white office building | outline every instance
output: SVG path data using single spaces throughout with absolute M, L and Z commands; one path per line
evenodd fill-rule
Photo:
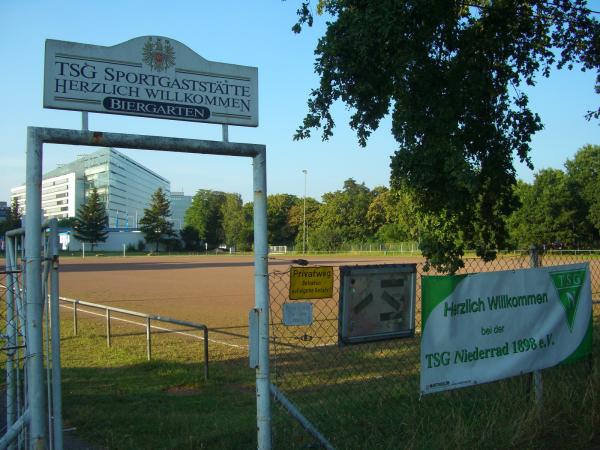
M 105 205 L 109 221 L 108 228 L 129 229 L 136 229 L 145 209 L 149 207 L 152 194 L 160 187 L 169 199 L 170 195 L 170 185 L 169 181 L 130 158 L 112 148 L 103 148 L 93 153 L 80 156 L 74 161 L 59 167 L 45 174 L 42 186 L 42 207 L 45 218 L 58 218 L 75 217 L 80 206 L 95 186 Z M 11 189 L 11 199 L 17 196 L 23 213 L 26 213 L 25 185 Z
M 180 230 L 184 228 L 185 214 L 187 210 L 191 205 L 193 196 L 186 195 L 182 192 L 171 192 L 171 217 L 175 230 Z
M 45 178 L 42 183 L 42 208 L 44 212 L 44 217 L 61 219 L 75 216 L 77 208 L 84 197 L 83 183 L 78 183 L 74 172 L 68 174 Z M 11 203 L 16 198 L 23 214 L 26 206 L 25 189 L 25 185 L 11 189 Z

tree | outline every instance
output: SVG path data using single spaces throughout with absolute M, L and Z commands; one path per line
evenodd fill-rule
M 363 241 L 370 236 L 369 225 L 366 218 L 368 213 L 369 207 L 374 195 L 364 183 L 358 184 L 354 179 L 350 178 L 344 182 L 343 190 L 327 193 L 322 196 L 323 202 L 319 210 L 320 222 L 319 228 L 328 230 L 326 234 L 333 235 L 334 230 L 338 236 L 336 239 L 344 242 Z
M 339 250 L 344 243 L 345 242 L 340 230 L 327 225 L 320 225 L 308 235 L 307 242 L 308 240 L 308 248 L 314 251 L 334 251 Z
M 267 209 L 268 237 L 269 243 L 273 245 L 285 245 L 292 244 L 296 237 L 297 230 L 289 224 L 289 219 L 290 211 L 293 207 L 302 202 L 299 198 L 293 195 L 287 194 L 276 194 L 274 195 L 269 195 L 267 199 Z
M 168 240 L 175 235 L 173 228 L 173 224 L 169 219 L 171 215 L 170 206 L 170 202 L 160 186 L 152 195 L 149 208 L 145 208 L 143 217 L 139 220 L 140 229 L 144 234 L 146 241 L 150 243 L 155 242 L 155 250 L 158 254 L 159 248 L 159 243 Z
M 244 226 L 242 230 L 242 234 L 240 238 L 244 245 L 239 249 L 246 251 L 252 249 L 254 240 L 254 209 L 253 202 L 249 202 L 244 204 L 242 210 L 243 220 Z
M 556 244 L 567 245 L 572 247 L 590 242 L 592 226 L 586 218 L 587 209 L 577 189 L 560 169 L 544 169 L 536 174 L 534 183 L 530 186 L 522 182 L 518 183 L 517 191 L 523 206 L 512 215 L 509 221 L 513 230 L 516 243 L 522 248 L 528 248 L 530 244 L 551 246 Z
M 19 202 L 18 197 L 14 197 L 11 204 L 6 221 L 9 228 L 8 227 L 7 231 L 13 229 L 20 228 L 22 225 L 22 217 L 21 208 Z
M 295 135 L 296 140 L 310 137 L 312 129 L 321 128 L 323 140 L 331 137 L 335 123 L 330 110 L 335 101 L 342 100 L 353 112 L 350 123 L 363 147 L 384 116 L 391 114 L 393 134 L 399 147 L 392 158 L 391 185 L 396 188 L 403 184 L 411 187 L 423 226 L 421 241 L 425 256 L 439 269 L 452 272 L 463 266 L 462 258 L 465 248 L 472 246 L 485 261 L 495 258 L 495 249 L 505 245 L 508 236 L 505 218 L 518 207 L 513 188 L 516 182 L 513 153 L 531 167 L 529 156 L 531 137 L 543 127 L 539 116 L 529 108 L 527 95 L 521 87 L 535 84 L 537 75 L 548 77 L 552 68 L 579 65 L 583 70 L 600 68 L 600 25 L 586 6 L 585 0 L 529 0 L 495 1 L 476 0 L 467 4 L 453 0 L 319 0 L 316 12 L 331 15 L 325 35 L 317 43 L 315 67 L 321 82 L 308 99 L 308 113 Z M 302 2 L 294 32 L 299 32 L 304 24 L 313 24 L 310 1 Z M 587 114 L 598 117 L 600 110 Z
M 19 202 L 17 197 L 14 197 L 12 201 L 11 205 L 8 209 L 8 213 L 5 221 L 0 223 L 0 236 L 2 236 L 8 231 L 18 228 L 22 227 L 22 214 L 21 214 Z
M 588 210 L 588 219 L 595 228 L 596 232 L 596 239 L 600 226 L 600 145 L 585 145 L 577 152 L 572 160 L 567 160 L 565 164 L 567 171 L 567 175 L 580 194 Z
M 74 228 L 78 220 L 74 217 L 68 217 L 66 218 L 58 219 L 57 224 L 59 228 Z
M 221 206 L 223 235 L 225 244 L 229 247 L 233 247 L 238 250 L 244 251 L 249 249 L 252 241 L 251 237 L 252 231 L 252 209 L 248 216 L 247 211 L 244 207 L 241 196 L 238 194 L 227 193 Z
M 91 244 L 91 250 L 93 251 L 95 245 L 99 242 L 105 242 L 107 238 L 108 234 L 107 228 L 108 224 L 108 219 L 104 203 L 101 200 L 96 188 L 93 188 L 87 199 L 86 203 L 82 204 L 78 210 L 76 220 L 74 226 L 74 236 L 82 242 L 86 242 Z
M 366 218 L 368 222 L 372 232 L 379 241 L 391 242 L 406 241 L 413 241 L 418 240 L 419 234 L 419 222 L 410 191 L 408 189 L 396 190 L 390 190 L 386 188 L 377 188 L 379 192 L 369 206 Z
M 532 236 L 532 232 L 529 217 L 531 213 L 531 206 L 535 205 L 533 199 L 533 185 L 529 184 L 522 180 L 518 180 L 514 188 L 515 194 L 520 203 L 520 207 L 511 214 L 507 221 L 510 235 L 509 244 L 509 248 L 520 249 L 528 249 L 530 245 L 534 244 L 535 240 Z
M 309 238 L 314 230 L 318 228 L 320 224 L 319 212 L 321 204 L 315 199 L 307 196 L 306 201 L 306 208 L 304 208 L 304 199 L 300 199 L 299 202 L 292 206 L 289 211 L 288 220 L 289 225 L 296 237 L 295 243 L 294 244 L 297 249 L 302 249 L 304 240 L 304 222 L 306 222 L 306 228 L 307 244 L 310 242 Z M 306 216 L 306 221 L 304 220 Z
M 183 242 L 185 250 L 190 251 L 200 250 L 200 243 L 201 239 L 197 230 L 191 226 L 187 225 L 182 229 L 180 231 L 180 237 Z
M 222 224 L 223 220 L 222 209 L 222 205 L 225 200 L 225 193 L 207 190 L 198 190 L 194 196 L 192 202 L 185 215 L 185 224 L 195 228 L 198 232 L 200 237 L 210 248 L 214 248 L 221 244 L 224 238 Z

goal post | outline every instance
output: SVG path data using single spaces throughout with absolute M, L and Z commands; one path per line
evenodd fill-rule
M 287 254 L 287 246 L 285 245 L 270 245 L 269 248 L 269 253 L 272 254 Z

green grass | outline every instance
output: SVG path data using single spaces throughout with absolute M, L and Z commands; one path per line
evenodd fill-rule
M 544 371 L 544 408 L 540 417 L 533 401 L 528 375 L 488 384 L 419 398 L 418 344 L 399 351 L 392 342 L 339 348 L 324 348 L 280 354 L 277 363 L 272 365 L 278 386 L 338 449 L 433 449 L 444 448 L 587 449 L 600 447 L 595 431 L 600 427 L 600 387 L 599 336 L 596 332 L 594 360 Z M 246 356 L 240 350 L 211 345 L 210 380 L 204 381 L 199 342 L 170 334 L 153 334 L 153 362 L 146 361 L 144 333 L 125 324 L 113 324 L 112 348 L 106 348 L 103 320 L 80 318 L 80 336 L 72 337 L 70 318 L 65 316 L 62 326 L 64 339 L 62 343 L 64 414 L 67 424 L 76 427 L 79 436 L 100 447 L 112 449 L 244 449 L 256 447 L 254 371 L 248 368 Z M 274 404 L 273 433 L 275 448 L 290 449 L 316 448 L 314 440 Z
M 63 384 L 64 414 L 66 424 L 77 428 L 77 435 L 91 443 L 110 449 L 214 449 L 249 448 L 255 446 L 255 401 L 253 383 L 253 371 L 247 367 L 247 360 L 227 350 L 212 353 L 220 360 L 210 365 L 210 380 L 204 381 L 199 342 L 168 334 L 153 334 L 153 362 L 146 361 L 145 346 L 145 334 L 126 326 L 113 325 L 112 347 L 107 349 L 102 319 L 79 320 L 79 336 L 71 337 L 71 322 L 66 319 L 61 322 L 64 337 L 61 348 Z

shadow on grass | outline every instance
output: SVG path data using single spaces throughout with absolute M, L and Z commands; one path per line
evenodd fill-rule
M 338 449 L 455 448 L 583 449 L 598 448 L 600 444 L 596 432 L 600 425 L 600 389 L 599 334 L 594 334 L 594 359 L 543 371 L 544 389 L 544 409 L 540 415 L 531 396 L 530 381 L 527 375 L 475 387 L 419 397 L 419 348 L 417 338 L 406 342 L 406 348 L 400 349 L 394 341 L 351 347 L 314 347 L 295 351 L 273 352 L 272 370 L 275 383 Z M 154 362 L 144 362 L 144 339 L 123 337 L 120 345 L 107 350 L 100 335 L 103 325 L 99 323 L 80 338 L 64 340 L 63 388 L 65 417 L 87 441 L 109 449 L 243 449 L 256 447 L 256 401 L 254 391 L 254 371 L 248 368 L 246 357 L 231 353 L 211 360 L 211 379 L 204 381 L 196 345 L 188 346 L 168 335 L 161 335 Z M 315 442 L 280 407 L 274 406 L 273 433 L 275 448 L 296 449 L 315 448 Z
M 205 449 L 256 448 L 256 420 L 254 386 L 254 372 L 247 368 L 247 361 L 239 359 L 212 363 L 211 368 L 211 379 L 205 382 L 197 364 L 155 361 L 110 368 L 63 368 L 63 383 L 64 415 L 69 424 L 76 427 L 80 436 L 102 448 L 117 449 Z
M 375 377 L 365 372 L 362 377 L 344 375 L 344 367 L 331 363 L 328 371 L 314 367 L 297 365 L 297 360 L 292 362 L 295 383 L 284 377 L 278 384 L 286 394 L 327 438 L 339 449 L 456 448 L 556 448 L 587 449 L 599 444 L 595 432 L 599 425 L 598 378 L 600 372 L 597 362 L 591 367 L 588 361 L 544 371 L 544 412 L 541 421 L 532 398 L 529 376 L 516 377 L 500 382 L 423 397 L 418 396 L 418 371 L 380 373 Z M 156 361 L 130 364 L 109 368 L 63 368 L 64 411 L 69 424 L 76 427 L 83 438 L 103 448 L 116 449 L 142 448 L 147 449 L 242 449 L 256 447 L 256 402 L 254 392 L 254 371 L 248 368 L 246 358 L 214 362 L 211 366 L 211 380 L 205 381 L 196 363 Z M 298 449 L 315 448 L 316 442 L 278 407 L 274 405 L 273 432 L 275 448 Z

